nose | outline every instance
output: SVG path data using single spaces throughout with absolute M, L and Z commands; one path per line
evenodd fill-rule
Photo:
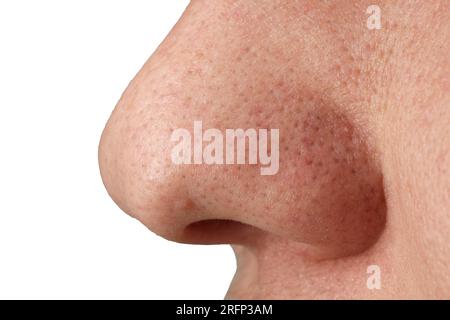
M 325 80 L 334 62 L 324 63 L 318 71 L 307 61 L 321 57 L 302 57 L 302 48 L 309 45 L 307 39 L 296 45 L 270 42 L 264 30 L 252 30 L 249 23 L 245 28 L 234 13 L 218 12 L 213 6 L 198 8 L 195 4 L 190 6 L 175 28 L 130 84 L 116 107 L 103 132 L 99 150 L 99 160 L 102 178 L 110 195 L 122 210 L 141 221 L 152 231 L 170 240 L 188 243 L 229 243 L 247 246 L 272 245 L 263 239 L 274 238 L 300 244 L 320 257 L 335 257 L 355 254 L 368 248 L 376 241 L 383 229 L 386 213 L 382 176 L 375 149 L 370 143 L 366 129 L 351 108 L 343 107 L 344 103 L 322 93 L 324 85 L 312 75 L 322 73 Z M 219 163 L 195 162 L 191 155 L 192 164 L 173 162 L 174 147 L 173 134 L 180 128 L 193 135 L 188 138 L 193 149 L 207 147 L 204 131 L 199 139 L 194 138 L 195 125 L 200 121 L 204 130 L 213 129 L 224 137 L 224 150 L 227 129 L 239 129 L 270 133 L 279 131 L 278 150 L 267 150 L 273 155 L 279 152 L 279 164 L 275 174 L 261 175 L 261 162 L 239 164 Z M 250 148 L 247 144 L 246 149 L 248 161 Z

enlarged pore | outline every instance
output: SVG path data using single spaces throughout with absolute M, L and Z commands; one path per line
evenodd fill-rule
M 384 193 L 382 172 L 377 162 L 377 152 L 367 143 L 370 139 L 367 128 L 358 127 L 355 121 L 344 114 L 336 113 L 335 108 L 331 109 L 319 104 L 310 108 L 302 108 L 300 120 L 293 124 L 296 129 L 288 132 L 296 132 L 297 137 L 289 140 L 297 139 L 297 149 L 289 157 L 287 166 L 293 168 L 285 172 L 286 176 L 295 175 L 290 187 L 301 191 L 290 213 L 299 226 L 304 226 L 299 234 L 299 240 L 315 245 L 327 255 L 341 256 L 355 254 L 369 248 L 378 238 L 384 228 L 386 217 L 386 205 Z M 295 186 L 294 183 L 301 183 L 308 188 Z
M 369 147 L 370 135 L 367 127 L 358 127 L 355 120 L 320 101 L 309 104 L 289 105 L 271 118 L 265 116 L 263 112 L 257 114 L 262 118 L 253 117 L 251 121 L 261 123 L 261 127 L 271 127 L 280 128 L 280 168 L 277 175 L 262 177 L 246 166 L 240 170 L 233 171 L 235 178 L 228 176 L 224 181 L 232 180 L 237 193 L 231 187 L 223 188 L 229 198 L 215 196 L 214 201 L 220 204 L 212 208 L 203 203 L 205 198 L 193 197 L 195 204 L 206 214 L 201 214 L 183 229 L 183 236 L 181 241 L 191 243 L 229 243 L 240 244 L 251 247 L 264 247 L 278 239 L 297 248 L 306 244 L 310 256 L 321 259 L 334 258 L 358 254 L 370 248 L 378 239 L 384 228 L 386 217 L 386 208 L 382 174 L 374 148 Z M 208 200 L 212 199 L 212 194 L 208 194 Z M 283 113 L 294 115 L 290 117 Z

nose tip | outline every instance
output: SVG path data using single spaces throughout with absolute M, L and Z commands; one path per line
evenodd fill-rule
M 262 231 L 250 224 L 235 210 L 222 210 L 214 206 L 213 202 L 217 200 L 216 186 L 211 186 L 208 181 L 212 180 L 219 185 L 223 176 L 215 175 L 211 169 L 204 166 L 177 166 L 170 160 L 170 133 L 172 128 L 168 125 L 169 121 L 162 121 L 165 125 L 148 125 L 153 120 L 138 116 L 128 116 L 131 101 L 128 96 L 124 95 L 112 115 L 103 131 L 99 147 L 99 163 L 102 180 L 110 196 L 122 210 L 142 223 L 153 232 L 169 240 L 186 243 L 218 244 L 223 243 L 247 243 Z M 208 185 L 205 189 L 202 182 Z
M 133 135 L 122 128 L 131 127 L 121 122 L 130 120 L 118 113 L 114 113 L 110 119 L 102 135 L 99 150 L 99 161 L 101 175 L 105 186 L 109 194 L 119 207 L 125 212 L 142 223 L 153 232 L 169 240 L 178 242 L 196 244 L 213 244 L 232 243 L 247 244 L 257 237 L 262 231 L 244 221 L 240 215 L 231 211 L 213 210 L 209 209 L 208 191 L 198 193 L 194 191 L 195 201 L 191 195 L 194 185 L 202 183 L 195 182 L 199 167 L 179 167 L 170 162 L 164 154 L 168 155 L 169 151 L 163 152 L 164 146 L 153 143 L 148 143 L 147 147 L 153 150 L 152 155 L 156 153 L 160 155 L 155 159 L 148 158 L 148 153 L 143 150 L 137 151 L 142 145 L 136 146 L 137 140 L 142 142 L 143 138 Z M 147 132 L 143 135 L 153 135 Z M 214 187 L 209 191 L 214 192 Z

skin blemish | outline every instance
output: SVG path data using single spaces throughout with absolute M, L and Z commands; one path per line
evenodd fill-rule
M 313 163 L 313 159 L 311 158 L 305 158 L 305 159 L 304 161 L 307 166 L 311 166 Z

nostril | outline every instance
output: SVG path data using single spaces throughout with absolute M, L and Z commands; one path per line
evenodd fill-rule
M 208 244 L 247 244 L 257 238 L 257 235 L 264 232 L 256 227 L 238 221 L 217 219 L 210 219 L 208 220 L 204 220 L 192 223 L 185 228 L 183 234 L 183 242 L 191 243 Z

